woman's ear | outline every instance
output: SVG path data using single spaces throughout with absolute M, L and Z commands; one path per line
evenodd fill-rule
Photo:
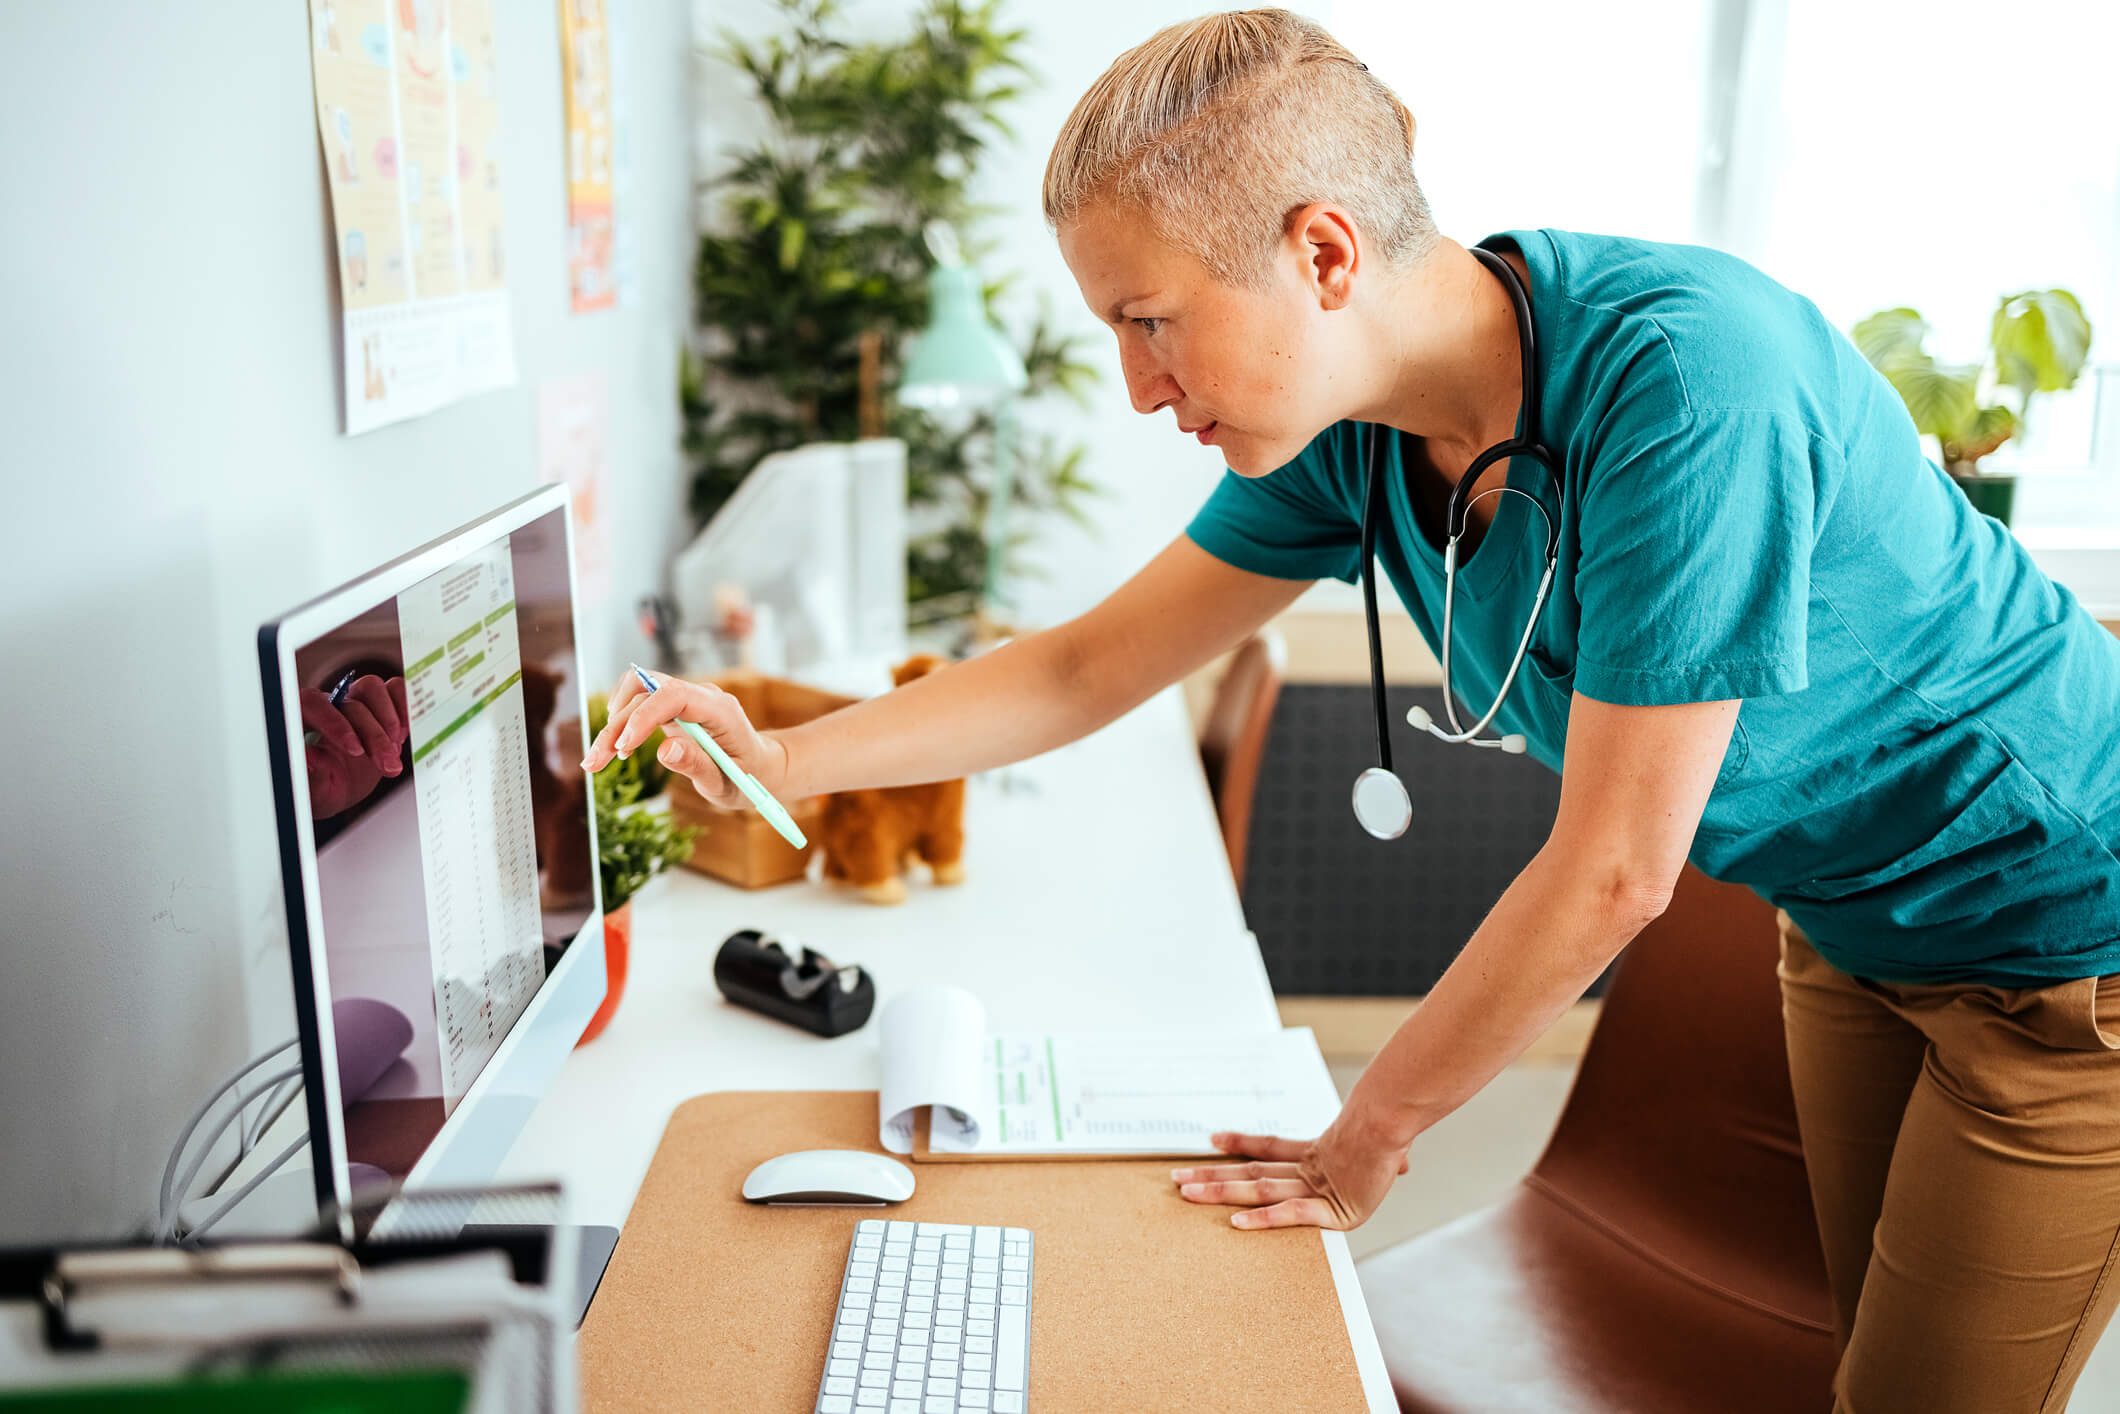
M 1329 204 L 1315 203 L 1297 209 L 1291 214 L 1287 238 L 1303 268 L 1308 283 L 1324 310 L 1343 309 L 1352 299 L 1352 287 L 1361 261 L 1361 244 L 1350 216 L 1344 209 Z

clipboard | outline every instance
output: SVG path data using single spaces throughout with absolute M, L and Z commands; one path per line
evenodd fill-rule
M 1171 1186 L 1167 1161 L 928 1164 L 912 1199 L 884 1211 L 891 1218 L 1029 1227 L 1037 1238 L 1028 1404 L 1041 1414 L 1231 1407 L 1356 1411 L 1368 1408 L 1324 1244 L 1315 1228 L 1244 1232 L 1229 1226 L 1228 1210 L 1184 1203 Z M 880 1153 L 874 1091 L 722 1092 L 688 1100 L 671 1118 L 577 1343 L 584 1409 L 599 1414 L 685 1407 L 804 1414 L 814 1408 L 852 1231 L 874 1208 L 762 1207 L 741 1201 L 741 1179 L 758 1162 L 795 1149 L 840 1148 Z

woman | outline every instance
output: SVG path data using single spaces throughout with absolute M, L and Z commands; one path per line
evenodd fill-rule
M 1045 209 L 1089 307 L 1114 329 L 1132 404 L 1221 449 L 1231 470 L 1182 538 L 1089 614 L 884 697 L 784 733 L 757 734 L 722 692 L 672 680 L 650 696 L 621 681 L 592 770 L 676 715 L 701 722 L 776 794 L 925 781 L 989 768 L 1049 749 L 1100 726 L 1251 633 L 1321 575 L 1355 581 L 1372 445 L 1381 479 L 1377 557 L 1418 627 L 1440 645 L 1445 504 L 1480 452 L 1521 432 L 1552 447 L 1560 484 L 1522 455 L 1479 474 L 1457 554 L 1452 664 L 1459 693 L 1481 715 L 1509 672 L 1558 527 L 1552 590 L 1497 724 L 1564 777 L 1554 831 L 1315 1142 L 1223 1134 L 1217 1144 L 1256 1162 L 1176 1171 L 1186 1199 L 1238 1205 L 1237 1227 L 1355 1226 L 1376 1208 L 1421 1132 L 1467 1099 L 1552 1023 L 1666 902 L 1683 863 L 1754 888 L 1783 909 L 1782 980 L 1793 1081 L 1840 1330 L 1844 1408 L 2059 1409 L 2120 1290 L 2111 1279 L 2120 1207 L 2120 808 L 2120 648 L 1930 464 L 1895 394 L 1808 302 L 1717 252 L 1545 230 L 1489 237 L 1501 268 L 1438 235 L 1411 171 L 1412 118 L 1387 88 L 1311 21 L 1269 11 L 1212 16 L 1167 30 L 1115 62 L 1061 131 L 1045 177 Z M 719 802 L 738 800 L 693 744 L 673 740 L 664 758 Z M 1511 283 L 1526 296 L 1538 352 L 1525 368 Z

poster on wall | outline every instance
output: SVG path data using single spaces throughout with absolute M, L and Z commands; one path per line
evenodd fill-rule
M 601 600 L 609 586 L 611 563 L 608 493 L 610 458 L 610 402 L 608 378 L 600 370 L 548 378 L 539 384 L 537 401 L 539 482 L 563 483 L 570 487 L 574 522 L 574 555 L 579 593 L 586 603 Z
M 344 323 L 345 430 L 349 436 L 422 414 L 467 396 L 516 381 L 503 248 L 503 211 L 499 169 L 501 140 L 492 0 L 309 0 L 317 119 L 331 197 Z
M 559 0 L 564 68 L 568 210 L 568 261 L 572 310 L 585 312 L 611 308 L 616 304 L 614 198 L 616 150 L 613 127 L 608 0 Z

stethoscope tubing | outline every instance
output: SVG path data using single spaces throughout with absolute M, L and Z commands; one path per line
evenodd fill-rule
M 1550 449 L 1538 440 L 1539 408 L 1535 337 L 1527 295 L 1513 267 L 1493 252 L 1475 248 L 1471 253 L 1498 276 L 1509 293 L 1518 328 L 1523 389 L 1520 416 L 1523 432 L 1480 453 L 1452 488 L 1447 507 L 1444 558 L 1444 594 L 1440 660 L 1444 703 L 1451 730 L 1446 731 L 1420 713 L 1409 719 L 1443 742 L 1522 751 L 1522 738 L 1488 738 L 1480 735 L 1493 723 L 1517 680 L 1542 616 L 1556 573 L 1561 523 L 1534 494 L 1506 484 L 1474 495 L 1475 482 L 1495 461 L 1524 456 L 1538 463 L 1552 479 L 1557 500 L 1564 500 L 1565 488 L 1560 466 Z M 1489 495 L 1520 495 L 1538 510 L 1546 526 L 1545 564 L 1536 595 L 1509 667 L 1490 706 L 1469 729 L 1462 724 L 1454 688 L 1452 656 L 1458 550 L 1472 506 Z M 1392 766 L 1374 570 L 1378 513 L 1384 500 L 1380 427 L 1371 426 L 1366 449 L 1366 481 L 1360 540 L 1361 569 L 1379 768 L 1396 781 Z M 1404 829 L 1380 831 L 1362 814 L 1358 781 L 1357 816 L 1372 833 L 1389 839 Z M 1378 769 L 1372 768 L 1362 774 L 1369 779 Z

